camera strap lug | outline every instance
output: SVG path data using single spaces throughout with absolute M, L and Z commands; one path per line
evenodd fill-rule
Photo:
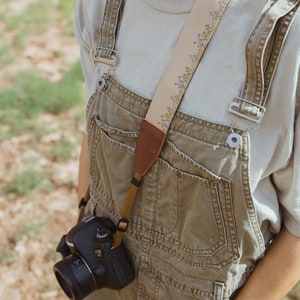
M 89 186 L 86 193 L 84 197 L 82 198 L 81 199 L 78 206 L 79 210 L 79 213 L 77 223 L 78 223 L 82 220 L 85 213 L 85 209 L 89 200 L 90 200 L 90 186 Z
M 87 203 L 87 202 L 84 197 L 82 198 L 81 199 L 79 203 L 78 208 L 81 209 L 82 207 L 86 207 Z

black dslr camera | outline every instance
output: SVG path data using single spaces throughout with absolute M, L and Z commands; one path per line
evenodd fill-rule
M 94 217 L 85 218 L 70 230 L 67 234 L 63 236 L 56 250 L 62 255 L 63 259 L 55 264 L 53 268 L 56 277 L 61 287 L 65 293 L 70 299 L 81 300 L 97 289 L 105 287 L 113 289 L 121 289 L 133 281 L 135 277 L 133 265 L 123 244 L 116 248 L 112 248 L 112 244 L 116 228 L 111 219 Z

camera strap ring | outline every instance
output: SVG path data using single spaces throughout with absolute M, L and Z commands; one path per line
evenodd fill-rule
M 113 243 L 113 249 L 121 244 L 124 233 L 127 231 L 129 224 L 129 219 L 134 202 L 135 201 L 138 189 L 141 184 L 141 182 L 142 176 L 135 174 L 132 179 L 131 182 L 130 188 L 126 199 L 122 214 L 122 218 L 118 221 L 115 237 Z

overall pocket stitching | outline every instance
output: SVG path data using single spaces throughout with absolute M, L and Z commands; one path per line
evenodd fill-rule
M 169 140 L 167 140 L 166 143 L 169 147 L 171 147 L 174 152 L 180 160 L 186 163 L 190 166 L 195 170 L 199 172 L 200 170 L 201 175 L 195 174 L 195 176 L 203 176 L 204 173 L 209 179 L 207 180 L 220 181 L 221 177 L 215 174 L 208 169 L 204 166 L 198 163 L 192 159 L 192 158 L 182 151 L 173 143 Z M 205 179 L 208 179 L 204 177 L 202 177 Z
M 146 264 L 143 269 L 143 272 L 150 273 L 154 276 L 154 277 L 159 279 L 160 284 L 164 284 L 169 285 L 173 287 L 179 291 L 181 293 L 183 293 L 188 296 L 197 297 L 197 299 L 203 299 L 204 296 L 205 298 L 206 299 L 213 299 L 213 295 L 212 292 L 204 291 L 194 286 L 190 286 L 187 284 L 180 281 L 169 275 L 169 273 L 165 273 L 160 271 L 155 268 L 154 268 L 148 264 Z M 214 281 L 210 280 L 207 280 L 207 278 L 198 278 L 206 281 L 211 282 L 212 286 Z M 169 264 L 169 265 L 170 269 L 171 268 L 175 267 Z
M 120 109 L 127 112 L 130 115 L 134 116 L 139 119 L 142 120 L 143 120 L 149 106 L 148 103 L 150 103 L 152 101 L 145 99 L 145 101 L 139 101 L 139 99 L 135 99 L 135 101 L 137 101 L 141 104 L 145 104 L 145 109 L 143 109 L 140 113 L 138 112 L 133 112 L 131 108 L 123 104 L 127 102 L 123 100 L 125 99 L 121 96 L 122 99 L 121 101 L 117 101 L 120 99 L 120 96 L 118 95 L 116 96 L 117 100 L 116 99 L 112 97 L 111 93 L 112 92 L 107 90 L 103 92 L 108 99 L 110 101 L 116 106 Z M 125 93 L 125 95 L 128 95 L 130 93 Z
M 99 92 L 99 91 L 100 90 L 96 89 L 89 99 L 88 102 L 86 106 L 86 111 L 85 109 L 86 115 L 88 115 L 91 109 L 92 104 L 94 103 L 95 99 Z
M 138 136 L 138 132 L 134 131 L 127 131 L 120 129 L 117 128 L 104 123 L 101 120 L 97 114 L 94 115 L 94 116 L 96 123 L 103 131 L 107 133 L 116 134 L 124 137 L 133 138 L 137 138 Z
M 249 217 L 250 224 L 251 224 L 256 237 L 257 242 L 260 249 L 261 255 L 259 256 L 263 256 L 266 249 L 264 240 L 263 235 L 260 228 L 259 223 L 253 198 L 251 192 L 251 190 L 249 182 L 249 167 L 250 166 L 246 167 L 246 163 L 248 166 L 249 160 L 248 158 L 247 160 L 243 160 L 242 169 L 242 174 L 243 190 L 247 208 Z
M 119 149 L 124 150 L 126 150 L 134 154 L 135 148 L 130 146 L 126 144 L 124 144 L 118 141 L 113 139 L 104 131 L 100 129 L 99 129 L 102 136 L 108 143 L 114 146 Z
M 194 255 L 199 256 L 211 256 L 217 252 L 220 248 L 227 245 L 226 231 L 225 229 L 224 218 L 220 204 L 220 200 L 218 196 L 218 185 L 221 183 L 217 182 L 208 180 L 196 175 L 192 175 L 188 173 L 172 167 L 169 163 L 161 159 L 158 158 L 159 170 L 162 166 L 168 168 L 172 172 L 180 176 L 188 178 L 194 181 L 199 182 L 206 185 L 210 194 L 211 194 L 210 198 L 213 203 L 213 215 L 215 222 L 216 227 L 219 233 L 218 240 L 214 245 L 211 245 L 209 249 L 196 249 L 188 247 L 184 242 L 180 241 L 176 238 L 171 236 L 175 229 L 177 224 L 178 220 L 174 226 L 174 229 L 168 233 L 164 232 L 156 231 L 164 238 L 162 239 L 167 240 L 172 243 L 176 243 L 184 252 Z M 224 195 L 225 199 L 229 195 Z M 181 197 L 177 200 L 180 202 Z M 179 204 L 178 203 L 177 208 Z

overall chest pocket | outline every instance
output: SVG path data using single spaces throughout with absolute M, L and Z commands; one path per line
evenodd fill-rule
M 90 173 L 92 181 L 92 189 L 96 189 L 95 196 L 98 206 L 98 210 L 102 208 L 104 214 L 108 214 L 117 220 L 120 216 L 129 187 L 131 178 L 133 174 L 134 162 L 134 147 L 138 132 L 117 128 L 105 123 L 100 118 L 96 113 L 91 119 L 90 143 L 89 151 L 90 161 Z
M 236 229 L 230 181 L 214 174 L 203 166 L 195 161 L 185 153 L 177 148 L 172 142 L 167 140 L 160 157 L 146 176 L 143 192 L 147 198 L 153 197 L 153 203 L 155 203 L 153 224 L 155 240 L 155 247 L 160 250 L 153 250 L 154 255 L 160 257 L 164 256 L 167 262 L 171 255 L 176 255 L 180 262 L 195 267 L 209 267 L 219 269 L 235 261 L 238 257 L 238 239 Z M 147 188 L 156 184 L 157 191 L 150 196 Z

